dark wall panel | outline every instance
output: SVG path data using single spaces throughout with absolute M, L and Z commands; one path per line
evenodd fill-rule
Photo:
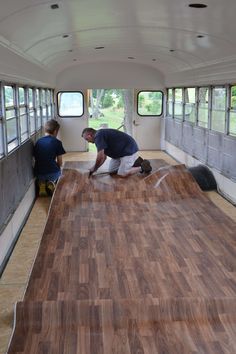
M 15 151 L 11 153 L 8 157 L 0 161 L 0 196 L 1 200 L 0 217 L 0 230 L 2 230 L 4 226 L 9 219 L 12 214 L 16 209 L 20 202 L 24 196 L 28 188 L 33 177 L 32 159 L 32 155 L 33 143 L 30 141 L 28 141 Z

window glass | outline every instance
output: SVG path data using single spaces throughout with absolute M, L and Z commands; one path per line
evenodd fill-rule
M 31 109 L 34 105 L 33 104 L 33 89 L 31 88 L 28 89 L 29 99 L 29 106 Z
M 84 108 L 83 99 L 83 94 L 80 92 L 61 92 L 57 94 L 58 102 L 58 112 L 59 116 L 63 117 L 74 116 L 78 116 L 78 117 L 83 115 Z
M 230 101 L 231 107 L 230 105 L 229 120 L 229 134 L 232 135 L 236 136 L 236 86 L 232 86 L 230 92 Z
M 35 132 L 36 130 L 35 115 L 34 109 L 33 111 L 32 109 L 29 113 L 30 123 L 30 132 L 31 134 Z
M 225 127 L 226 107 L 226 88 L 224 87 L 214 87 L 212 90 L 212 109 L 211 126 L 212 130 L 216 130 L 216 131 L 224 133 L 225 131 Z
M 35 91 L 35 96 L 36 112 L 36 116 L 37 130 L 39 130 L 41 128 L 42 124 L 41 116 L 40 101 L 40 91 L 41 90 L 37 89 Z
M 19 99 L 19 103 L 20 105 L 24 105 L 25 103 L 25 89 L 23 87 L 19 87 L 18 89 Z
M 172 117 L 173 115 L 173 92 L 172 92 L 173 90 L 172 89 L 168 89 L 167 92 L 167 115 Z
M 42 126 L 41 113 L 41 109 L 39 108 L 37 108 L 36 111 L 37 127 L 38 131 Z
M 38 107 L 40 104 L 40 98 L 39 89 L 36 89 L 35 92 L 35 98 L 36 106 Z
M 41 109 L 42 123 L 43 127 L 44 125 L 48 119 L 47 111 L 46 100 L 46 91 L 48 90 L 44 89 L 41 89 Z
M 50 90 L 50 108 L 48 109 L 48 113 L 49 119 L 52 119 L 54 116 L 54 95 L 53 97 L 54 93 L 53 90 Z
M 27 117 L 28 118 L 27 114 L 21 114 L 20 116 L 20 120 L 21 136 L 21 141 L 23 141 L 27 139 L 28 137 L 28 121 Z
M 3 134 L 3 130 L 2 119 L 0 119 L 0 157 L 1 159 L 4 155 L 4 145 Z M 0 101 L 0 118 L 2 118 L 1 99 Z
M 27 112 L 26 105 L 25 92 L 25 88 L 21 87 L 18 88 L 19 105 L 19 109 L 20 125 L 20 138 L 21 142 L 25 141 L 28 137 L 29 136 L 28 131 L 28 125 Z
M 43 125 L 46 123 L 47 119 L 47 109 L 48 108 L 44 107 L 42 109 L 42 117 Z
M 0 123 L 0 157 L 1 159 L 4 155 L 4 149 L 3 138 L 2 123 L 1 121 Z
M 181 88 L 175 88 L 174 93 L 174 118 L 183 120 L 183 89 Z
M 15 108 L 11 109 L 6 110 L 6 119 L 10 119 L 14 117 L 16 117 L 15 110 Z
M 7 140 L 8 152 L 9 152 L 15 148 L 18 144 L 17 133 L 17 122 L 16 118 L 14 118 L 6 121 L 7 136 Z
M 41 102 L 42 106 L 45 106 L 46 104 L 46 96 L 45 89 L 41 89 Z
M 163 97 L 163 93 L 160 91 L 142 91 L 138 93 L 138 114 L 142 116 L 158 116 L 162 115 Z
M 185 120 L 190 122 L 195 123 L 196 119 L 196 89 L 194 88 L 186 88 L 185 91 L 185 113 L 184 118 Z
M 34 107 L 34 93 L 32 88 L 30 88 L 28 89 L 29 105 L 29 114 L 30 130 L 30 134 L 33 134 L 36 130 L 35 112 Z
M 46 101 L 48 106 L 51 102 L 50 101 L 51 99 L 50 95 L 50 91 L 48 88 L 46 91 Z
M 16 108 L 15 99 L 15 86 L 6 85 L 5 84 L 3 88 L 4 96 L 5 107 L 6 125 L 6 136 L 7 148 L 8 152 L 9 152 L 15 148 L 19 143 L 18 135 L 17 122 Z
M 4 95 L 5 103 L 5 107 L 9 107 L 14 105 L 14 91 L 12 86 L 4 86 Z
M 48 106 L 48 118 L 50 119 L 54 118 L 52 116 L 52 110 L 51 106 Z
M 200 87 L 198 93 L 198 103 L 199 101 L 198 108 L 198 125 L 205 128 L 208 128 L 208 124 L 209 106 L 209 88 L 207 87 Z
M 50 102 L 53 106 L 54 101 L 53 103 L 53 90 L 50 90 Z

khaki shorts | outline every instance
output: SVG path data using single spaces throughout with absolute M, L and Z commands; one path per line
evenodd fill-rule
M 137 158 L 137 152 L 134 154 L 129 156 L 125 156 L 117 159 L 111 159 L 109 166 L 109 172 L 113 172 L 117 171 L 117 174 L 122 176 L 126 175 L 133 166 L 134 163 Z

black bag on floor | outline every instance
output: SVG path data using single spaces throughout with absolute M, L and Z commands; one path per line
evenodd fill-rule
M 195 167 L 188 168 L 188 170 L 192 175 L 202 190 L 205 191 L 216 190 L 217 188 L 217 184 L 213 174 L 208 167 L 207 167 L 203 165 L 199 165 Z

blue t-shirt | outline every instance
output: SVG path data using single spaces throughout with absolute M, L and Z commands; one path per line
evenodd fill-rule
M 56 162 L 56 157 L 60 155 L 65 154 L 65 151 L 62 145 L 62 142 L 55 137 L 50 135 L 48 135 L 38 139 L 34 147 L 35 166 L 34 169 L 36 175 L 42 175 L 56 172 L 60 171 L 60 168 Z
M 104 150 L 105 155 L 115 159 L 118 158 L 132 155 L 138 151 L 138 147 L 136 141 L 129 135 L 123 132 L 113 129 L 101 129 L 96 132 L 95 137 L 95 141 L 94 141 L 98 151 Z

